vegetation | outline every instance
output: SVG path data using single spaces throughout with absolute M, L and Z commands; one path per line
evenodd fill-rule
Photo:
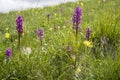
M 120 5 L 119 0 L 107 0 L 102 2 L 102 0 L 81 0 L 74 3 L 67 3 L 56 6 L 52 6 L 43 8 L 32 9 L 21 11 L 16 11 L 4 14 L 0 14 L 0 79 L 3 80 L 120 80 L 120 23 L 120 12 L 119 14 Z M 79 5 L 82 9 L 82 21 L 79 30 L 77 34 L 77 41 L 76 38 L 76 31 L 73 27 L 72 17 L 74 13 L 74 9 Z M 23 17 L 23 26 L 24 30 L 19 39 L 18 38 L 18 32 L 16 29 L 16 20 L 19 14 Z M 91 30 L 90 40 L 86 42 L 86 32 L 89 27 Z M 41 28 L 44 33 L 44 37 L 42 34 L 42 40 L 40 40 L 37 32 Z M 8 54 L 9 50 L 11 52 L 9 56 Z M 18 44 L 20 38 L 20 45 Z

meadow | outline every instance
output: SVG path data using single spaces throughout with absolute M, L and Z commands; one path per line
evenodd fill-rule
M 81 0 L 74 3 L 71 2 L 54 6 L 48 6 L 50 7 L 32 9 L 21 11 L 15 11 L 4 14 L 0 13 L 0 80 L 120 80 L 120 0 Z M 75 9 L 79 6 L 82 11 L 82 16 L 80 17 L 81 21 L 78 29 L 74 29 L 73 20 L 72 20 Z M 16 20 L 20 14 L 23 20 L 22 19 L 23 28 L 20 33 L 16 28 L 17 24 Z

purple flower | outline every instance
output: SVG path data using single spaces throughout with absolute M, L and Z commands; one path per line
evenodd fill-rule
M 23 32 L 23 17 L 22 16 L 18 16 L 16 20 L 16 29 L 18 32 L 18 47 L 20 47 L 20 36 Z
M 86 39 L 89 41 L 91 33 L 91 29 L 89 28 L 87 28 L 86 35 Z
M 19 34 L 23 33 L 23 17 L 22 16 L 18 16 L 16 20 L 16 28 Z
M 12 54 L 12 52 L 10 48 L 9 47 L 6 51 L 6 54 L 8 57 L 9 60 Z
M 49 23 L 50 18 L 50 14 L 47 14 L 48 21 Z
M 82 9 L 80 7 L 76 7 L 72 18 L 73 24 L 73 28 L 78 29 L 79 25 L 82 21 Z
M 42 29 L 38 29 L 40 30 L 37 30 L 38 37 L 40 38 L 40 41 L 42 41 L 42 39 L 44 36 L 44 31 Z
M 69 52 L 71 51 L 71 46 L 69 44 L 66 48 L 66 51 Z
M 50 17 L 50 14 L 48 14 L 47 17 Z
M 57 25 L 54 25 L 54 30 L 57 30 L 58 26 L 57 28 Z

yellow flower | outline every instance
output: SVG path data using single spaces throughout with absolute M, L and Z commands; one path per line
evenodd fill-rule
M 81 3 L 81 7 L 82 6 L 85 4 Z
M 10 30 L 8 29 L 10 28 L 6 28 L 6 31 Z
M 58 26 L 58 29 L 60 29 L 60 26 Z
M 100 1 L 97 2 L 100 3 Z
M 5 33 L 5 36 L 7 39 L 10 38 L 10 34 L 9 33 Z
M 84 44 L 88 47 L 93 47 L 93 45 L 92 41 L 86 41 L 88 40 L 84 41 Z
M 51 31 L 54 29 L 52 28 L 48 29 Z
M 55 13 L 54 15 L 56 16 L 58 14 Z
M 82 72 L 81 71 L 80 67 L 78 67 L 76 71 L 78 73 Z

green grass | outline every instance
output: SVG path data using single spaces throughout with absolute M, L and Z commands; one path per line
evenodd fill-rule
M 3 80 L 119 80 L 120 78 L 120 23 L 120 9 L 120 1 L 118 0 L 106 0 L 103 5 L 100 0 L 87 0 L 85 1 L 81 1 L 73 3 L 68 3 L 55 6 L 46 7 L 42 9 L 41 8 L 25 10 L 26 11 L 15 11 L 8 13 L 4 14 L 0 14 L 0 79 Z M 78 7 L 76 6 L 81 6 L 83 11 L 82 23 L 81 26 L 82 30 L 78 35 L 78 41 L 76 46 L 75 35 L 75 31 L 72 27 L 72 16 L 74 12 L 75 7 Z M 18 48 L 18 34 L 16 30 L 16 24 L 15 20 L 16 20 L 18 14 L 23 16 L 24 20 L 24 35 L 21 36 L 21 45 L 19 50 Z M 85 38 L 86 34 L 86 30 L 89 26 L 92 30 L 91 38 L 89 39 L 93 42 L 93 46 L 91 49 L 82 43 L 87 39 Z M 36 32 L 39 27 L 43 29 L 45 34 L 43 40 L 43 44 L 41 47 L 40 42 Z M 13 53 L 10 59 L 11 60 L 8 60 L 6 55 L 5 54 L 6 50 L 9 46 L 12 50 L 12 54 Z M 24 49 L 29 47 L 32 51 L 30 55 L 24 53 L 26 53 Z M 69 44 L 71 47 L 71 51 L 69 52 L 66 51 L 66 48 Z M 5 33 L 9 32 L 10 38 L 8 39 L 5 38 Z M 48 24 L 47 18 L 47 14 L 50 13 L 50 21 Z M 54 30 L 54 25 L 56 25 L 61 28 Z M 81 4 L 81 3 L 85 4 L 82 7 Z M 79 69 L 82 71 L 77 71 Z M 5 29 L 8 28 L 8 30 Z

